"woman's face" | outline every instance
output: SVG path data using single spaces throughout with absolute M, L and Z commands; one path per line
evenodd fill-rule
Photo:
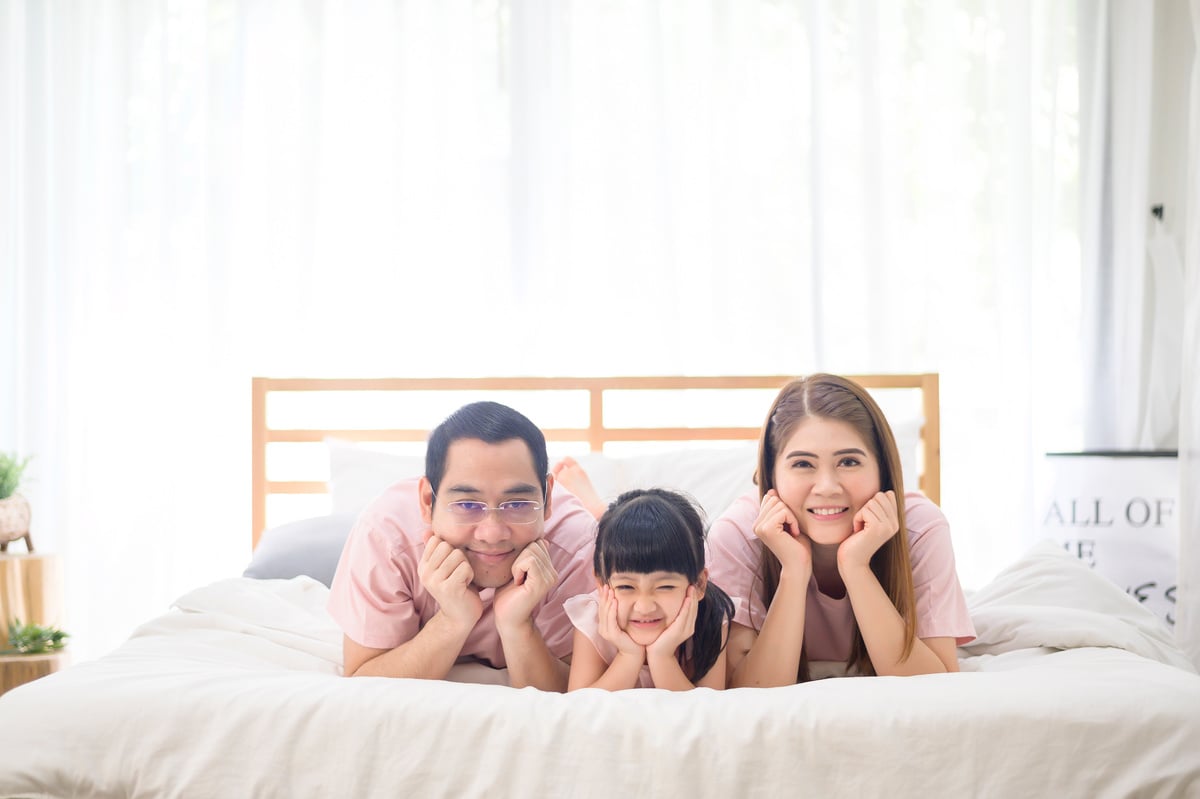
M 781 499 L 794 514 L 802 531 L 816 544 L 838 545 L 852 534 L 854 515 L 881 489 L 878 459 L 852 425 L 843 421 L 819 417 L 807 417 L 799 423 L 777 455 L 774 467 L 774 485 Z

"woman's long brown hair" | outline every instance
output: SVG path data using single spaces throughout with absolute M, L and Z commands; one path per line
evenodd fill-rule
M 895 491 L 899 526 L 898 532 L 871 557 L 870 568 L 904 621 L 905 631 L 903 656 L 910 655 L 915 639 L 915 603 L 906 524 L 901 461 L 892 430 L 878 405 L 866 390 L 852 381 L 831 374 L 814 374 L 792 381 L 783 387 L 771 407 L 760 435 L 756 479 L 761 499 L 774 485 L 774 469 L 777 455 L 803 419 L 813 417 L 835 420 L 849 424 L 869 446 L 879 465 L 881 491 Z M 779 586 L 781 563 L 764 544 L 760 564 L 764 605 L 768 609 Z M 856 667 L 859 675 L 875 675 L 875 670 L 855 620 L 847 667 Z M 807 654 L 803 647 L 797 673 L 797 682 L 807 681 L 809 677 Z

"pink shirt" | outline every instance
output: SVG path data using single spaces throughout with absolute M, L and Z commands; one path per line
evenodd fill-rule
M 905 517 L 909 540 L 917 616 L 917 634 L 918 638 L 953 637 L 960 646 L 974 639 L 975 632 L 957 576 L 949 526 L 939 507 L 921 494 L 913 492 L 905 494 Z M 752 530 L 761 504 L 756 489 L 740 497 L 712 525 L 707 539 L 709 578 L 728 593 L 735 601 L 735 622 L 756 630 L 761 629 L 766 614 L 759 571 L 762 544 Z M 805 649 L 810 661 L 845 661 L 849 656 L 852 639 L 853 610 L 848 596 L 836 599 L 821 593 L 814 576 L 808 586 L 805 625 Z
M 328 605 L 329 613 L 349 638 L 368 648 L 391 649 L 411 640 L 438 609 L 437 601 L 426 591 L 418 576 L 418 564 L 424 549 L 423 535 L 429 529 L 421 516 L 418 494 L 418 477 L 396 482 L 362 512 L 348 538 L 332 583 Z M 571 493 L 555 485 L 552 495 L 552 515 L 546 520 L 544 538 L 552 562 L 560 578 L 557 586 L 534 608 L 533 619 L 552 655 L 561 658 L 572 652 L 573 628 L 562 606 L 565 599 L 595 588 L 592 566 L 595 519 Z M 495 622 L 492 602 L 496 589 L 482 589 L 483 613 L 460 651 L 459 660 L 479 660 L 499 669 L 507 664 Z

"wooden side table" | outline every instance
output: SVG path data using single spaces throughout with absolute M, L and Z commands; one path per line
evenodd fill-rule
M 61 670 L 67 665 L 67 654 L 63 650 L 58 652 L 36 655 L 0 655 L 0 695 L 18 686 Z
M 62 578 L 61 561 L 57 555 L 36 553 L 0 553 L 0 651 L 8 648 L 8 624 L 12 619 L 43 625 L 62 626 Z M 60 670 L 67 664 L 67 653 L 61 651 L 38 655 L 0 655 L 0 694 L 20 685 Z
M 15 618 L 27 623 L 57 626 L 63 625 L 62 610 L 62 576 L 61 561 L 57 555 L 37 553 L 8 553 L 0 555 L 0 649 L 6 648 L 1 644 L 7 641 L 7 626 L 9 621 Z

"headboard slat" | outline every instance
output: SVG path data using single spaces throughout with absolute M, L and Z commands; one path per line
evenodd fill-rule
M 286 392 L 464 392 L 483 396 L 490 392 L 585 392 L 587 427 L 552 427 L 542 429 L 549 441 L 586 442 L 592 451 L 603 451 L 605 444 L 616 442 L 740 441 L 757 439 L 762 418 L 747 419 L 742 426 L 607 427 L 605 422 L 606 396 L 609 392 L 645 391 L 778 389 L 793 378 L 785 375 L 762 376 L 697 376 L 418 378 L 252 378 L 252 518 L 254 547 L 266 525 L 267 497 L 273 494 L 322 494 L 328 490 L 325 482 L 306 480 L 269 481 L 266 474 L 268 444 L 276 443 L 315 443 L 330 437 L 356 441 L 389 442 L 424 442 L 429 431 L 422 427 L 359 429 L 315 427 L 269 427 L 268 397 Z M 940 501 L 940 445 L 938 377 L 937 373 L 903 374 L 846 375 L 868 389 L 913 389 L 921 391 L 922 427 L 922 471 L 920 489 L 935 502 Z

